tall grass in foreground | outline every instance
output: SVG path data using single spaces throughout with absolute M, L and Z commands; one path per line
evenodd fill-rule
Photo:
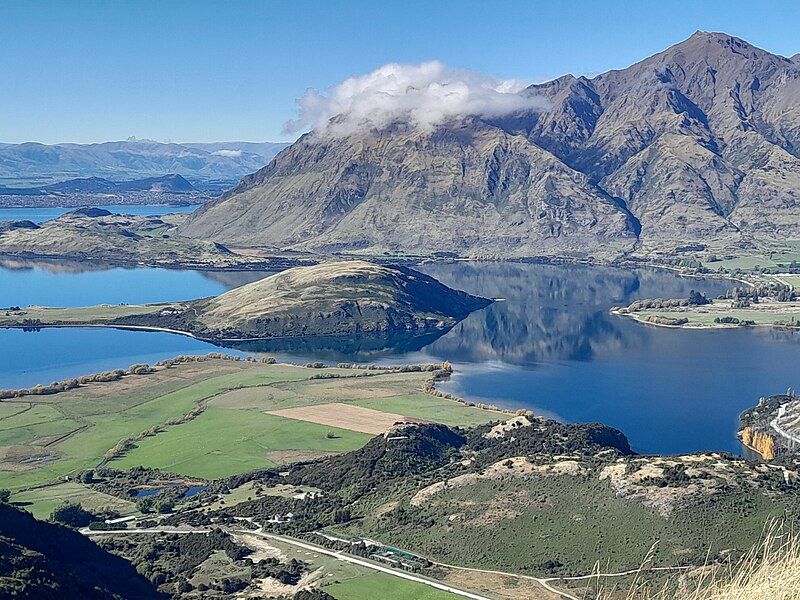
M 638 576 L 631 585 L 626 596 L 627 600 L 800 600 L 800 533 L 788 530 L 783 526 L 772 526 L 765 533 L 762 543 L 754 548 L 738 561 L 729 567 L 709 566 L 687 573 L 661 591 L 652 592 L 645 589 L 642 578 Z M 605 599 L 613 596 L 601 593 L 598 598 Z M 643 567 L 642 574 L 647 571 Z

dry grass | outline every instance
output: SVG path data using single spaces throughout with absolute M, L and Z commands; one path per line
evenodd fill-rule
M 782 525 L 773 525 L 768 528 L 761 543 L 730 567 L 709 567 L 696 571 L 694 576 L 688 574 L 659 592 L 643 591 L 643 580 L 638 576 L 628 591 L 626 600 L 800 600 L 800 533 Z M 611 598 L 601 593 L 598 598 Z
M 336 427 L 353 431 L 377 435 L 389 430 L 395 423 L 409 421 L 405 416 L 341 403 L 330 403 L 303 407 L 266 411 L 268 414 L 325 425 Z

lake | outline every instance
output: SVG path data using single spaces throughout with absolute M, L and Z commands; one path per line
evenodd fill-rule
M 0 222 L 7 221 L 28 220 L 37 223 L 56 218 L 70 211 L 75 210 L 79 207 L 50 207 L 44 208 L 39 207 L 35 208 L 0 208 Z M 192 212 L 197 209 L 198 205 L 183 206 L 137 205 L 95 205 L 99 208 L 103 208 L 113 213 L 126 214 L 140 216 L 158 216 L 169 213 L 181 213 Z
M 717 280 L 691 280 L 663 271 L 505 263 L 423 264 L 420 269 L 449 285 L 484 296 L 504 299 L 470 316 L 443 336 L 385 341 L 368 339 L 276 341 L 246 346 L 226 352 L 264 351 L 281 359 L 304 363 L 311 360 L 395 363 L 451 360 L 457 372 L 442 387 L 464 397 L 512 408 L 527 407 L 538 413 L 573 422 L 598 421 L 620 428 L 639 452 L 673 453 L 709 450 L 742 451 L 735 436 L 738 414 L 762 396 L 800 387 L 800 334 L 762 329 L 686 331 L 649 327 L 609 314 L 609 308 L 646 297 L 686 297 L 692 288 L 712 296 L 722 293 L 731 284 Z M 0 269 L 0 305 L 73 305 L 151 302 L 210 296 L 261 277 L 266 273 L 201 272 L 154 269 L 87 269 L 79 264 L 6 261 Z M 210 344 L 173 334 L 99 329 L 45 329 L 39 332 L 0 329 L 0 387 L 19 387 L 144 362 L 154 362 L 180 353 L 204 353 L 220 349 Z

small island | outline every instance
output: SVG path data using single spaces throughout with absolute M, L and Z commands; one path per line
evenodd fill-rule
M 0 327 L 12 327 L 35 330 L 45 327 L 79 327 L 86 326 L 140 329 L 178 333 L 213 342 L 230 342 L 262 339 L 363 334 L 387 334 L 400 331 L 422 333 L 447 330 L 474 311 L 489 306 L 490 300 L 449 288 L 431 277 L 403 266 L 386 266 L 357 260 L 293 268 L 229 291 L 219 296 L 188 301 L 137 305 L 103 305 L 77 308 L 27 307 L 12 306 L 0 311 Z
M 795 288 L 781 283 L 768 284 L 732 289 L 725 295 L 715 299 L 708 299 L 702 294 L 692 290 L 687 299 L 648 299 L 638 300 L 625 307 L 613 307 L 611 313 L 632 318 L 638 322 L 662 327 L 703 328 L 726 328 L 764 326 L 800 330 L 800 298 Z

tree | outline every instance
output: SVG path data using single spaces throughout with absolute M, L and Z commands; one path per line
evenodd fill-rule
M 336 509 L 334 513 L 334 522 L 338 524 L 347 522 L 351 520 L 351 512 L 349 507 L 341 507 L 343 508 Z
M 72 527 L 84 527 L 94 520 L 94 515 L 84 509 L 80 504 L 74 503 L 64 503 L 51 513 L 51 520 Z
M 0 489 L 0 504 L 4 504 L 9 502 L 10 497 L 10 491 L 6 489 Z
M 688 299 L 688 303 L 691 305 L 705 305 L 710 304 L 710 300 L 701 293 L 691 289 Z
M 137 500 L 137 507 L 140 512 L 145 513 L 150 513 L 154 511 L 154 500 L 152 496 L 146 496 Z

